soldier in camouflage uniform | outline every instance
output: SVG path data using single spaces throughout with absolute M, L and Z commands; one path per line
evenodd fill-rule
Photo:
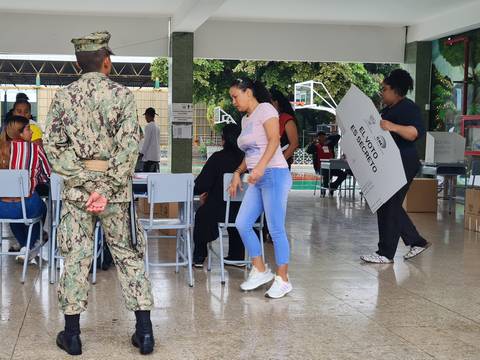
M 106 77 L 111 69 L 110 50 L 108 43 L 110 35 L 107 31 L 72 40 L 79 65 L 83 71 L 81 78 L 57 92 L 49 110 L 44 140 L 46 152 L 54 170 L 64 177 L 63 204 L 58 235 L 58 241 L 61 254 L 65 257 L 64 271 L 61 277 L 58 290 L 60 308 L 65 313 L 65 330 L 57 335 L 57 345 L 68 353 L 74 355 L 81 354 L 81 348 L 79 320 L 80 313 L 86 310 L 89 284 L 88 276 L 93 256 L 95 218 L 100 219 L 106 240 L 115 262 L 127 308 L 136 313 L 136 329 L 131 342 L 145 354 L 153 351 L 154 341 L 150 316 L 153 300 L 150 283 L 145 274 L 144 263 L 144 236 L 137 222 L 137 247 L 132 246 L 131 239 L 129 205 L 131 198 L 131 180 L 138 153 L 138 145 L 141 135 L 141 129 L 138 122 L 134 97 L 130 90 Z

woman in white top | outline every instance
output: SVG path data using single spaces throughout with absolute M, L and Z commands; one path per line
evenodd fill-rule
M 241 191 L 241 174 L 248 170 L 250 175 L 248 181 L 250 185 L 247 190 L 241 205 L 236 221 L 236 226 L 252 260 L 253 266 L 247 280 L 240 285 L 243 290 L 253 290 L 275 279 L 266 294 L 270 298 L 281 298 L 293 289 L 288 277 L 289 243 L 286 235 L 285 221 L 288 193 L 292 184 L 292 179 L 287 164 L 280 147 L 279 122 L 278 113 L 271 103 L 270 95 L 265 87 L 261 82 L 248 79 L 237 79 L 232 85 L 229 92 L 235 107 L 241 112 L 246 113 L 242 120 L 242 131 L 238 141 L 239 148 L 245 152 L 245 159 L 235 172 L 230 187 L 230 192 L 233 197 L 239 187 Z M 254 224 L 263 211 L 265 214 L 274 246 L 277 269 L 275 276 L 264 262 L 261 255 L 261 246 L 258 238 L 253 229 Z

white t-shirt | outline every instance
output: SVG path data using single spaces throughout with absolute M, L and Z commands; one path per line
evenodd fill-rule
M 141 153 L 143 154 L 143 162 L 150 161 L 160 161 L 160 132 L 154 121 L 152 121 L 146 125 L 144 133 L 144 140 L 143 145 L 141 149 Z

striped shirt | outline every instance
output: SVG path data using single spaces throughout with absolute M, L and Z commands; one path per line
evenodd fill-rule
M 19 140 L 11 141 L 10 150 L 10 157 L 9 168 L 12 170 L 28 170 L 30 175 L 30 197 L 33 193 L 37 185 L 47 183 L 50 177 L 51 169 L 44 151 L 41 145 Z

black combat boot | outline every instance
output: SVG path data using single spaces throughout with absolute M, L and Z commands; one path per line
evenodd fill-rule
M 82 355 L 82 345 L 80 337 L 80 327 L 79 323 L 80 315 L 78 314 L 76 315 L 65 315 L 65 330 L 58 333 L 56 341 L 57 346 L 71 355 Z
M 150 318 L 150 311 L 140 310 L 142 311 L 135 311 L 136 321 L 136 330 L 131 339 L 132 343 L 135 347 L 139 348 L 141 354 L 145 355 L 153 352 L 154 347 L 155 343 L 153 334 L 152 325 Z

